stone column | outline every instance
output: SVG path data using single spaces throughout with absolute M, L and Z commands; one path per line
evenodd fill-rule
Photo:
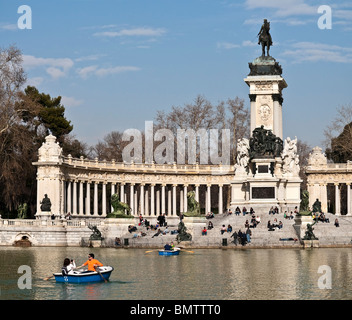
M 125 196 L 124 189 L 124 185 L 126 184 L 122 183 L 121 182 L 120 189 L 120 202 L 125 202 L 125 199 L 124 194 Z
M 146 187 L 145 194 L 145 215 L 150 215 L 149 208 L 149 191 Z
M 80 182 L 79 191 L 79 214 L 82 215 L 84 214 L 84 209 L 83 211 L 84 207 L 83 205 L 84 201 L 83 188 L 83 181 Z
M 99 182 L 94 182 L 94 208 L 93 215 L 97 216 L 98 214 L 98 186 Z
M 171 216 L 172 212 L 172 194 L 170 186 L 168 188 L 168 193 L 167 200 L 168 206 L 167 215 L 170 216 Z
M 160 191 L 157 187 L 156 194 L 156 215 L 159 216 L 160 214 Z
M 73 183 L 73 210 L 72 214 L 75 215 L 77 215 L 78 211 L 77 213 L 77 183 L 75 180 Z
M 334 186 L 335 184 L 335 215 L 339 216 L 341 214 L 340 210 L 341 212 L 340 205 L 340 192 L 339 183 L 335 183 Z
M 84 213 L 88 216 L 90 216 L 91 212 L 90 207 L 90 182 L 87 182 L 86 185 L 86 213 Z
M 166 213 L 165 206 L 166 208 L 165 203 L 166 198 L 165 195 L 165 184 L 162 184 L 161 195 L 161 214 L 165 214 Z
M 346 183 L 347 189 L 347 215 L 350 216 L 352 215 L 351 210 L 351 189 L 350 187 L 351 183 Z
M 102 187 L 102 217 L 106 217 L 107 213 L 106 198 L 106 182 L 103 182 Z
M 71 181 L 66 182 L 68 183 L 67 190 L 67 212 L 70 212 L 72 215 L 72 194 L 71 185 L 72 185 Z
M 187 189 L 188 185 L 184 185 L 184 190 L 183 194 L 184 198 L 184 212 L 187 212 L 188 211 L 188 207 L 187 194 Z
M 211 186 L 209 183 L 207 186 L 207 203 L 208 211 L 211 212 Z
M 141 211 L 140 213 L 143 217 L 145 213 L 144 212 L 145 207 L 144 200 L 144 186 L 146 185 L 142 184 L 140 186 L 140 205 Z
M 184 198 L 183 193 L 184 193 L 182 189 L 180 191 L 180 213 L 184 212 Z
M 218 213 L 221 214 L 223 213 L 223 185 L 219 185 L 219 199 L 218 204 L 219 208 L 218 209 Z
M 195 199 L 199 204 L 199 184 L 196 184 L 195 187 Z
M 135 213 L 134 198 L 134 185 L 132 182 L 130 185 L 130 201 L 131 215 L 134 215 Z
M 155 216 L 155 184 L 151 184 L 150 189 L 151 194 L 150 195 L 151 198 L 150 213 L 151 216 Z
M 255 128 L 256 122 L 256 113 L 257 115 L 256 108 L 256 94 L 249 94 L 250 102 L 250 113 L 251 117 L 250 126 L 251 124 L 250 134 L 252 137 L 252 133 Z
M 115 195 L 115 183 L 111 183 L 111 197 L 114 193 Z M 114 212 L 112 211 L 114 210 L 111 204 L 110 212 Z
M 173 196 L 172 204 L 173 208 L 172 213 L 175 217 L 177 215 L 176 196 L 176 190 L 177 186 L 175 183 L 173 186 L 173 193 L 172 197 Z

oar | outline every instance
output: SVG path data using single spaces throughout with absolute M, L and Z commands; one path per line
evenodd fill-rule
M 47 281 L 48 280 L 54 277 L 54 275 L 52 275 L 52 276 L 44 278 L 43 280 Z
M 104 281 L 104 282 L 108 282 L 107 281 L 103 276 L 99 270 L 99 268 L 96 269 L 96 270 L 100 276 L 101 276 Z
M 148 253 L 156 251 L 154 250 L 148 250 L 150 251 L 145 251 L 145 253 Z
M 191 253 L 194 253 L 194 251 L 191 251 L 183 249 L 184 248 L 179 248 L 179 250 Z

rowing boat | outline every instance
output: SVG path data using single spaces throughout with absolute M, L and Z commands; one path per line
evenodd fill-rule
M 104 267 L 99 267 L 99 272 L 94 271 L 73 271 L 73 272 L 66 275 L 64 275 L 61 273 L 54 273 L 55 278 L 56 282 L 63 283 L 81 283 L 96 282 L 100 282 L 108 280 L 114 268 L 110 266 L 102 266 Z
M 159 255 L 164 256 L 166 256 L 179 255 L 180 251 L 179 249 L 172 250 L 168 250 L 162 249 L 163 250 L 159 250 Z

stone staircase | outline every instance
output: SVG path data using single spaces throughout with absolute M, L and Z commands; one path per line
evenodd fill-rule
M 251 218 L 251 214 L 237 216 L 233 213 L 232 215 L 220 214 L 211 219 L 204 219 L 204 223 L 194 226 L 192 230 L 188 229 L 192 236 L 192 241 L 190 245 L 196 247 L 224 247 L 224 238 L 226 243 L 226 247 L 236 247 L 231 236 L 234 231 L 246 232 L 245 223 L 247 219 L 250 223 Z M 266 212 L 256 212 L 255 215 L 260 217 L 261 221 L 256 228 L 250 228 L 252 234 L 251 239 L 251 243 L 247 243 L 244 247 L 300 247 L 301 243 L 294 227 L 295 223 L 295 219 L 285 219 L 283 213 L 270 215 Z M 319 239 L 319 246 L 347 245 L 351 245 L 352 233 L 352 217 L 340 216 L 337 217 L 340 223 L 340 227 L 335 227 L 334 223 L 336 216 L 332 214 L 325 214 L 330 221 L 330 223 L 317 222 L 314 226 L 314 233 Z M 166 235 L 152 236 L 157 232 L 154 230 L 148 230 L 144 227 L 138 227 L 137 234 L 142 230 L 147 236 L 134 238 L 132 233 L 127 232 L 121 236 L 122 245 L 125 238 L 128 239 L 130 247 L 144 247 L 159 248 L 166 244 L 174 241 L 176 245 L 176 234 L 171 235 L 171 232 Z M 267 225 L 269 220 L 273 223 L 276 218 L 277 222 L 282 221 L 283 225 L 282 229 L 277 228 L 273 231 L 268 231 Z M 168 220 L 168 230 L 177 230 L 179 219 L 172 220 Z M 214 228 L 207 231 L 207 235 L 202 236 L 202 228 L 208 225 L 209 221 L 213 222 Z M 232 227 L 232 232 L 226 232 L 222 235 L 221 230 L 222 225 L 228 226 L 229 223 Z M 284 239 L 296 239 L 294 240 L 282 240 Z M 236 246 L 241 247 L 239 243 Z M 166 228 L 162 227 L 162 231 Z

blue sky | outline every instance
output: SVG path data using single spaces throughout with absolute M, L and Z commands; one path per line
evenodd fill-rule
M 244 0 L 238 1 L 216 0 L 62 0 L 58 1 L 32 0 L 0 0 L 0 30 L 1 48 L 14 44 L 22 50 L 29 84 L 52 96 L 62 96 L 67 118 L 73 122 L 75 137 L 91 145 L 103 139 L 104 135 L 115 130 L 123 131 L 130 128 L 143 129 L 145 121 L 154 120 L 157 110 L 170 110 L 172 106 L 180 106 L 193 101 L 199 93 L 214 103 L 238 96 L 249 106 L 248 88 L 243 80 L 249 72 L 248 64 L 262 53 L 255 39 L 264 18 L 271 22 L 271 33 L 274 43 L 270 53 L 283 67 L 283 75 L 288 85 L 283 94 L 284 100 L 283 111 L 284 137 L 297 137 L 313 146 L 322 145 L 324 129 L 334 117 L 338 106 L 351 103 L 352 45 L 352 5 L 349 1 L 313 0 Z M 17 11 L 20 5 L 29 5 L 32 11 L 32 29 L 18 29 L 18 20 L 21 16 Z M 318 19 L 323 15 L 317 11 L 320 5 L 328 5 L 332 10 L 332 29 L 322 29 L 318 27 Z

